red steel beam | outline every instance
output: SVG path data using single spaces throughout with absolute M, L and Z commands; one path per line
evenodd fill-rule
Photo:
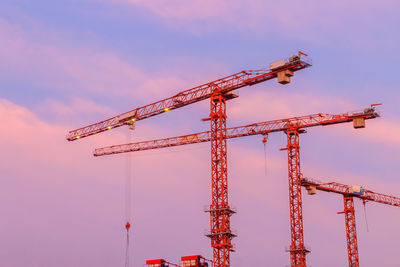
M 336 182 L 324 183 L 319 182 L 305 177 L 302 181 L 302 185 L 306 187 L 309 186 L 315 186 L 317 190 L 336 193 L 338 194 L 347 195 L 361 199 L 364 201 L 370 201 L 388 205 L 400 207 L 400 198 L 394 196 L 378 193 L 372 191 L 367 189 L 363 189 L 363 194 L 354 193 L 350 191 L 349 185 L 341 184 Z
M 299 128 L 289 128 L 287 131 L 287 145 L 286 149 L 288 152 L 288 167 L 289 189 L 290 222 L 291 232 L 291 244 L 288 252 L 290 252 L 290 259 L 291 267 L 306 267 L 306 253 L 310 252 L 306 248 L 304 244 L 303 219 L 302 208 L 301 181 L 302 175 L 300 165 L 300 155 L 299 132 Z
M 211 246 L 213 250 L 213 259 L 215 267 L 230 267 L 230 252 L 234 250 L 231 241 L 234 236 L 230 227 L 230 217 L 232 214 L 228 200 L 228 186 L 227 163 L 227 150 L 226 137 L 227 133 L 226 124 L 226 100 L 221 93 L 215 93 L 211 98 L 210 104 L 211 138 L 211 165 L 212 187 L 212 202 L 209 209 L 210 217 L 210 233 L 206 235 L 211 238 Z
M 350 122 L 356 119 L 362 119 L 366 120 L 375 118 L 379 116 L 374 107 L 365 109 L 361 112 L 337 114 L 336 115 L 328 114 L 316 114 L 298 117 L 255 123 L 249 125 L 236 127 L 228 128 L 226 138 L 234 138 L 275 132 L 286 131 L 289 127 L 306 128 L 318 126 L 323 126 Z M 211 139 L 211 131 L 207 131 L 193 134 L 154 140 L 131 143 L 127 144 L 117 145 L 100 148 L 94 150 L 94 156 L 102 156 L 121 153 L 132 152 L 170 147 L 205 142 L 209 142 Z
M 307 178 L 303 178 L 300 184 L 308 190 L 310 194 L 315 194 L 314 188 L 321 191 L 330 192 L 343 195 L 344 201 L 344 211 L 338 213 L 344 213 L 345 215 L 346 236 L 349 267 L 359 267 L 359 258 L 357 240 L 355 213 L 354 204 L 354 197 L 362 199 L 364 202 L 369 201 L 377 202 L 383 204 L 400 207 L 400 198 L 394 196 L 378 193 L 365 189 L 358 193 L 352 192 L 349 185 L 342 184 L 334 182 L 327 183 L 323 183 Z
M 343 213 L 345 214 L 346 238 L 347 242 L 348 257 L 349 267 L 359 267 L 359 258 L 357 240 L 356 222 L 355 217 L 354 201 L 353 197 L 344 194 L 344 209 Z
M 216 91 L 222 94 L 227 94 L 232 91 L 243 87 L 257 84 L 277 77 L 277 73 L 288 70 L 294 72 L 311 66 L 311 60 L 303 53 L 299 52 L 299 56 L 294 56 L 292 60 L 282 68 L 272 71 L 268 69 L 242 71 L 226 77 L 189 89 L 181 92 L 173 96 L 132 110 L 100 122 L 89 125 L 69 132 L 66 137 L 67 141 L 72 141 L 99 133 L 141 120 L 194 103 L 210 98 L 212 94 Z
M 211 239 L 211 243 L 213 250 L 215 266 L 230 266 L 229 252 L 233 250 L 231 239 L 235 237 L 230 228 L 230 215 L 234 213 L 229 207 L 228 198 L 226 154 L 226 139 L 244 136 L 280 131 L 286 131 L 288 140 L 287 146 L 288 154 L 289 182 L 291 237 L 290 255 L 292 267 L 305 267 L 307 250 L 304 243 L 301 189 L 301 182 L 299 132 L 304 132 L 304 128 L 322 125 L 329 125 L 359 120 L 371 119 L 379 116 L 373 106 L 356 113 L 347 113 L 336 115 L 320 114 L 253 124 L 245 126 L 226 129 L 226 113 L 225 99 L 221 94 L 217 94 L 211 98 L 211 110 L 210 117 L 212 131 L 164 139 L 155 140 L 97 149 L 93 155 L 98 156 L 153 149 L 211 141 L 212 159 L 212 203 L 209 208 L 211 229 L 208 235 Z

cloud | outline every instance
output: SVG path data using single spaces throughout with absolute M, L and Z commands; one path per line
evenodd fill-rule
M 0 183 L 2 199 L 6 205 L 2 205 L 1 211 L 3 218 L 0 224 L 3 232 L 3 239 L 0 243 L 2 254 L 2 264 L 9 266 L 27 266 L 56 265 L 61 260 L 61 266 L 110 266 L 117 262 L 121 261 L 124 241 L 123 228 L 123 183 L 126 157 L 97 159 L 91 156 L 92 148 L 114 140 L 115 136 L 100 135 L 78 143 L 67 142 L 64 137 L 68 127 L 64 125 L 51 124 L 40 119 L 28 109 L 17 105 L 5 99 L 0 99 L 0 113 L 2 128 L 0 132 L 0 143 L 4 152 L 0 157 L 1 179 Z M 166 168 L 176 157 L 155 160 L 160 168 L 155 168 L 150 177 L 146 177 L 145 173 L 155 162 L 144 158 L 136 159 L 134 172 L 138 175 L 135 179 L 135 200 L 149 202 L 144 210 L 138 202 L 135 206 L 135 213 L 140 219 L 135 220 L 135 227 L 145 226 L 137 236 L 137 240 L 145 240 L 150 231 L 157 234 L 145 225 L 156 228 L 163 232 L 163 227 L 157 223 L 158 227 L 146 220 L 162 212 L 159 207 L 169 209 L 156 201 L 170 194 L 174 197 L 173 191 L 192 180 L 183 181 Z M 136 250 L 141 256 L 135 264 L 141 265 L 144 260 L 145 252 Z M 165 204 L 178 207 L 183 203 L 173 204 L 174 200 Z M 149 244 L 139 241 L 150 252 Z M 69 255 L 68 260 L 63 257 L 64 252 Z M 23 250 L 25 257 L 18 257 Z M 190 166 L 194 162 L 190 160 L 186 163 Z M 153 195 L 151 190 L 156 190 L 157 194 Z M 105 256 L 94 256 L 99 253 Z M 81 255 L 81 251 L 85 251 L 85 255 Z M 186 191 L 187 187 L 179 189 Z
M 177 76 L 166 73 L 158 75 L 144 71 L 134 62 L 112 51 L 100 47 L 94 44 L 80 43 L 65 40 L 67 36 L 63 36 L 59 31 L 56 35 L 55 30 L 38 22 L 32 23 L 32 27 L 28 30 L 21 27 L 17 24 L 12 25 L 0 18 L 0 55 L 2 59 L 0 66 L 6 81 L 13 86 L 19 83 L 29 83 L 31 87 L 46 91 L 71 94 L 82 96 L 93 95 L 130 98 L 134 100 L 158 96 L 167 90 L 188 87 L 187 82 Z
M 311 85 L 312 90 L 298 87 L 294 93 L 291 89 L 278 91 L 273 89 L 266 91 L 254 90 L 244 96 L 240 97 L 240 101 L 232 101 L 228 102 L 228 117 L 232 126 L 246 125 L 250 123 L 310 115 L 319 113 L 338 114 L 362 110 L 370 105 L 361 105 L 353 100 L 349 100 L 339 95 L 323 95 L 314 93 L 319 91 L 317 85 Z M 395 118 L 387 118 L 384 114 L 380 117 L 366 122 L 366 129 L 355 133 L 353 127 L 330 127 L 328 134 L 332 137 L 335 136 L 349 140 L 359 140 L 361 137 L 364 142 L 389 146 L 399 147 L 400 143 L 396 133 L 400 128 L 400 121 Z M 386 109 L 384 105 L 378 107 L 377 111 Z
M 280 119 L 292 117 L 309 115 L 319 113 L 344 113 L 353 110 L 356 106 L 351 101 L 344 99 L 339 96 L 334 96 L 318 94 L 315 94 L 315 88 L 318 86 L 311 86 L 313 90 L 302 88 L 303 86 L 296 88 L 296 91 L 291 90 L 291 87 L 287 90 L 280 88 L 277 91 L 273 84 L 272 89 L 260 91 L 262 90 L 254 90 L 242 97 L 239 97 L 241 101 L 228 102 L 229 107 L 228 114 L 233 120 L 242 120 L 252 118 L 252 121 L 262 121 L 268 119 Z
M 397 1 L 387 0 L 379 2 L 373 1 L 363 1 L 359 0 L 350 2 L 342 1 L 319 1 L 315 0 L 283 2 L 256 0 L 249 1 L 235 0 L 231 1 L 225 0 L 216 2 L 211 0 L 180 1 L 176 0 L 171 1 L 161 0 L 150 1 L 140 0 L 89 0 L 96 2 L 111 4 L 122 4 L 129 5 L 135 8 L 143 8 L 173 27 L 182 28 L 196 34 L 204 32 L 227 31 L 239 31 L 258 35 L 279 34 L 298 40 L 311 41 L 318 43 L 324 43 L 332 41 L 330 35 L 339 35 L 347 37 L 349 43 L 360 45 L 352 36 L 371 36 L 371 29 L 375 32 L 377 21 L 381 21 L 388 12 L 395 17 L 394 10 L 399 7 Z M 390 44 L 389 40 L 375 39 L 376 42 Z
M 41 103 L 40 107 L 38 108 L 39 112 L 54 113 L 58 115 L 64 116 L 68 116 L 77 115 L 82 116 L 82 114 L 87 115 L 85 114 L 92 115 L 98 113 L 105 116 L 109 116 L 117 112 L 111 108 L 97 104 L 90 100 L 78 98 L 73 98 L 70 104 L 66 104 L 57 100 L 53 99 L 47 99 Z
M 56 265 L 60 261 L 76 266 L 109 266 L 123 259 L 124 230 L 123 193 L 127 155 L 98 158 L 91 157 L 90 153 L 94 147 L 124 139 L 124 135 L 114 136 L 103 134 L 73 143 L 65 141 L 64 135 L 68 127 L 42 121 L 31 111 L 2 98 L 0 102 L 0 116 L 2 120 L 0 143 L 3 152 L 0 162 L 1 176 L 0 189 L 3 201 L 0 227 L 4 232 L 0 245 L 3 263 L 14 266 L 25 266 Z M 134 265 L 140 265 L 147 259 L 162 256 L 173 261 L 183 255 L 200 253 L 210 258 L 209 241 L 201 236 L 209 224 L 208 216 L 202 213 L 203 206 L 209 202 L 210 184 L 209 148 L 206 143 L 189 149 L 167 149 L 160 153 L 150 151 L 131 155 L 133 176 Z M 254 149 L 250 138 L 229 142 L 229 167 L 230 201 L 240 212 L 232 218 L 232 227 L 239 230 L 239 236 L 235 241 L 239 251 L 232 256 L 232 261 L 243 265 L 243 260 L 249 258 L 252 265 L 265 261 L 265 253 L 260 253 L 267 248 L 269 261 L 277 263 L 287 262 L 287 256 L 282 249 L 289 241 L 286 153 L 268 146 L 268 175 L 264 176 L 264 161 L 262 145 Z M 306 239 L 318 251 L 321 234 L 332 242 L 323 246 L 329 251 L 344 247 L 343 219 L 334 213 L 341 208 L 340 199 L 319 193 L 318 199 L 305 197 L 304 203 Z M 354 172 L 326 170 L 305 162 L 308 173 L 323 177 L 345 177 L 357 182 L 363 180 L 365 187 L 378 191 L 389 186 L 397 189 L 398 183 L 390 183 L 373 178 L 359 177 Z M 320 251 L 324 257 L 312 254 L 309 258 L 315 265 L 330 260 L 332 267 L 346 264 L 345 250 L 342 258 Z M 386 231 L 378 228 L 383 223 L 373 220 L 374 230 L 381 233 L 359 243 L 381 242 Z M 369 216 L 390 216 L 394 220 L 399 217 L 387 209 L 376 209 L 371 205 Z M 383 251 L 380 258 L 385 264 L 391 262 L 395 256 Z M 375 251 L 376 247 L 364 248 L 363 258 L 376 257 L 371 251 Z M 385 225 L 395 238 L 397 224 Z M 149 133 L 160 131 L 157 126 L 146 126 Z M 265 244 L 265 235 L 273 242 Z M 23 250 L 25 257 L 17 257 Z M 159 242 L 152 242 L 157 235 Z M 68 259 L 63 257 L 65 253 L 69 255 Z M 340 232 L 343 239 L 337 238 Z
M 71 143 L 65 141 L 65 133 L 72 128 L 60 120 L 53 124 L 28 109 L 2 98 L 0 105 L 1 130 L 0 143 L 3 152 L 0 156 L 0 193 L 2 197 L 0 255 L 3 264 L 13 266 L 114 266 L 123 261 L 125 236 L 124 227 L 123 194 L 127 155 L 94 159 L 91 155 L 92 148 L 124 142 L 127 138 L 121 131 L 106 133 Z M 0 20 L 0 56 L 4 59 L 0 65 L 5 78 L 44 88 L 74 96 L 65 102 L 45 96 L 41 106 L 35 108 L 36 113 L 53 113 L 58 117 L 102 116 L 114 112 L 114 108 L 102 105 L 83 94 L 118 97 L 118 109 L 122 97 L 127 101 L 165 94 L 166 87 L 186 89 L 189 82 L 168 72 L 158 75 L 144 71 L 133 62 L 116 53 L 92 44 L 74 43 L 53 29 L 33 23 L 30 30 Z M 202 206 L 210 202 L 210 152 L 207 143 L 186 149 L 169 149 L 158 152 L 151 151 L 132 155 L 133 189 L 133 264 L 140 267 L 146 259 L 162 256 L 176 262 L 181 255 L 196 254 L 211 255 L 209 240 L 203 237 L 203 230 L 209 227 L 208 215 L 202 213 Z M 259 139 L 257 149 L 254 141 L 229 142 L 229 165 L 230 201 L 239 208 L 239 213 L 232 217 L 232 227 L 239 230 L 238 252 L 231 255 L 234 266 L 258 266 L 268 260 L 268 265 L 277 266 L 289 261 L 283 249 L 289 242 L 289 226 L 287 188 L 287 160 L 285 152 L 279 152 L 273 141 L 267 147 L 268 175 L 264 176 L 264 160 L 262 146 Z M 131 1 L 134 7 L 143 7 L 174 27 L 183 27 L 194 32 L 205 26 L 207 31 L 231 29 L 260 34 L 270 30 L 307 39 L 311 35 L 304 28 L 337 29 L 348 23 L 349 14 L 356 10 L 364 14 L 359 22 L 369 31 L 368 23 L 374 23 L 373 9 L 379 11 L 381 7 L 374 2 L 330 3 L 326 5 L 313 1 L 283 5 L 258 1 L 250 2 L 172 1 Z M 244 95 L 240 101 L 229 101 L 229 119 L 238 124 L 320 112 L 341 113 L 359 106 L 336 95 L 322 96 L 309 91 L 299 90 L 299 92 L 269 92 Z M 320 194 L 312 199 L 304 197 L 306 240 L 315 249 L 308 258 L 314 266 L 344 266 L 346 261 L 343 219 L 334 213 L 343 207 L 338 197 Z M 371 211 L 376 234 L 359 242 L 364 266 L 388 266 L 395 261 L 395 249 L 379 249 L 385 247 L 396 248 L 399 237 L 396 223 L 400 217 L 392 210 L 388 211 L 382 207 Z M 356 183 L 379 192 L 396 194 L 400 185 L 387 177 L 359 174 L 362 170 L 349 169 L 333 160 L 327 169 L 317 161 L 302 161 L 306 173 L 322 179 Z M 396 133 L 400 123 L 382 119 L 361 133 L 363 141 L 397 147 L 399 143 Z M 149 139 L 168 131 L 156 124 L 139 124 L 133 138 Z M 346 131 L 332 130 L 325 136 L 332 147 L 343 142 L 357 140 Z M 382 172 L 389 168 L 388 162 L 397 160 L 380 147 L 381 156 L 372 159 Z M 330 155 L 339 159 L 347 156 L 340 153 L 328 151 L 321 146 L 312 151 L 320 158 Z M 204 81 L 203 75 L 187 73 L 199 81 Z M 360 150 L 356 156 L 375 157 Z M 371 167 L 366 162 L 362 173 L 368 172 Z M 212 72 L 220 71 L 225 66 L 217 65 Z M 394 166 L 392 178 L 399 173 Z M 340 250 L 341 256 L 328 252 Z M 395 2 L 378 3 L 387 9 L 387 4 Z M 341 14 L 345 16 L 343 20 L 337 19 Z M 379 247 L 367 244 L 384 244 Z M 305 145 L 304 151 L 312 148 Z M 179 125 L 171 120 L 173 126 Z M 349 165 L 357 160 L 351 159 Z
M 373 127 L 368 131 L 362 132 L 360 134 L 364 139 L 365 141 L 377 143 L 395 147 L 400 148 L 400 141 L 397 134 L 396 134 L 399 129 L 400 131 L 400 122 L 397 120 L 392 120 L 394 119 L 389 120 L 382 117 L 377 121 L 373 123 Z

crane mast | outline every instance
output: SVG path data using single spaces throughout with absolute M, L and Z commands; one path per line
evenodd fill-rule
M 300 162 L 300 153 L 299 134 L 305 132 L 303 130 L 292 126 L 286 130 L 287 140 L 287 144 L 286 148 L 281 150 L 287 150 L 288 156 L 288 172 L 289 194 L 289 203 L 291 235 L 291 243 L 290 248 L 286 250 L 290 253 L 290 261 L 292 267 L 306 267 L 306 253 L 310 252 L 305 246 L 304 242 L 303 219 L 302 206 L 301 185 L 300 181 L 302 177 Z
M 355 218 L 354 197 L 360 199 L 364 202 L 371 201 L 393 206 L 400 207 L 400 198 L 394 196 L 377 193 L 359 186 L 353 186 L 337 183 L 336 182 L 324 183 L 308 178 L 302 178 L 301 185 L 307 189 L 308 194 L 312 195 L 316 194 L 317 190 L 339 194 L 343 195 L 344 204 L 344 208 L 343 212 L 338 212 L 345 215 L 346 236 L 347 246 L 349 267 L 359 267 L 359 259 L 357 239 L 356 222 Z
M 216 91 L 211 98 L 210 104 L 211 110 L 210 114 L 211 128 L 211 165 L 212 187 L 212 202 L 209 209 L 210 217 L 210 232 L 208 236 L 211 240 L 211 247 L 213 248 L 214 262 L 215 266 L 230 266 L 230 252 L 234 250 L 231 241 L 234 236 L 230 228 L 230 217 L 233 213 L 229 206 L 228 197 L 227 162 L 227 150 L 226 137 L 227 133 L 226 124 L 226 98 L 220 92 Z
M 248 125 L 228 128 L 227 129 L 226 139 L 257 135 L 261 135 L 276 132 L 286 131 L 290 125 L 300 128 L 307 128 L 319 126 L 324 126 L 344 123 L 353 122 L 356 120 L 367 120 L 379 117 L 379 113 L 375 112 L 375 108 L 365 108 L 364 110 L 355 113 L 331 114 L 325 114 L 321 113 L 304 116 L 254 123 Z M 207 131 L 197 133 L 167 138 L 131 143 L 104 147 L 95 149 L 93 153 L 94 156 L 102 156 L 123 153 L 140 151 L 163 148 L 206 142 L 211 141 L 211 131 Z

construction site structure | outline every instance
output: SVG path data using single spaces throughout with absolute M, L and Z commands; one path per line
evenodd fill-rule
M 287 251 L 290 252 L 291 267 L 306 266 L 306 253 L 310 251 L 305 247 L 304 242 L 302 207 L 301 184 L 302 175 L 300 167 L 300 155 L 299 134 L 306 132 L 305 128 L 319 126 L 333 125 L 343 123 L 353 122 L 353 127 L 357 129 L 365 127 L 365 120 L 377 118 L 379 115 L 375 108 L 377 104 L 372 104 L 371 106 L 360 111 L 356 112 L 349 112 L 341 114 L 323 114 L 321 113 L 299 117 L 256 123 L 244 126 L 229 128 L 226 131 L 225 139 L 254 135 L 266 135 L 270 133 L 282 131 L 286 133 L 287 137 L 287 145 L 285 150 L 288 150 L 289 201 L 290 207 L 291 244 Z M 207 142 L 211 140 L 211 131 L 162 139 L 112 146 L 96 149 L 93 155 L 100 156 L 147 150 L 191 144 L 196 143 Z
M 243 71 L 181 92 L 171 97 L 135 109 L 103 121 L 71 131 L 67 135 L 67 140 L 72 141 L 119 127 L 125 125 L 134 128 L 135 122 L 179 108 L 194 103 L 210 98 L 210 113 L 208 118 L 203 120 L 210 120 L 211 124 L 210 138 L 211 146 L 211 171 L 212 199 L 209 210 L 210 216 L 210 232 L 211 246 L 213 250 L 213 262 L 216 267 L 226 267 L 230 266 L 230 252 L 234 250 L 231 240 L 235 237 L 230 228 L 230 217 L 233 213 L 229 205 L 228 196 L 227 163 L 226 132 L 226 101 L 230 99 L 238 97 L 235 91 L 240 88 L 257 84 L 272 79 L 277 78 L 279 83 L 286 84 L 290 82 L 290 78 L 294 75 L 294 72 L 311 66 L 311 61 L 305 53 L 299 52 L 298 54 L 286 59 L 272 63 L 269 68 L 258 70 Z
M 167 260 L 161 259 L 157 259 L 153 260 L 147 260 L 145 266 L 148 267 L 172 267 L 172 266 L 176 267 L 180 267 L 181 266 L 165 261 Z
M 181 267 L 208 267 L 210 262 L 212 265 L 212 261 L 205 259 L 203 256 L 199 255 L 195 255 L 191 256 L 187 256 L 181 257 Z M 211 265 L 209 266 L 212 267 Z
M 309 195 L 316 195 L 317 190 L 339 194 L 343 196 L 344 204 L 344 212 L 338 212 L 345 215 L 346 236 L 349 267 L 359 267 L 359 258 L 357 241 L 356 222 L 355 217 L 354 198 L 358 198 L 362 200 L 364 204 L 369 201 L 393 206 L 400 207 L 400 198 L 393 196 L 374 192 L 370 190 L 366 189 L 359 185 L 347 185 L 334 182 L 325 183 L 308 178 L 303 178 L 301 181 L 301 185 L 306 188 Z
M 287 59 L 285 59 L 270 64 L 270 68 L 265 68 L 257 70 L 245 70 L 201 85 L 178 93 L 173 96 L 129 111 L 102 121 L 83 127 L 68 132 L 65 138 L 69 141 L 73 141 L 77 140 L 126 125 L 131 125 L 138 121 L 176 109 L 210 98 L 218 92 L 227 100 L 237 97 L 236 90 L 246 86 L 251 86 L 276 78 L 281 77 L 280 73 L 284 73 L 286 77 L 291 77 L 294 72 L 310 67 L 312 62 L 308 55 L 300 51 L 298 55 L 294 55 Z M 284 84 L 288 83 L 286 78 L 286 81 L 278 80 L 279 83 Z
M 290 127 L 294 127 L 303 132 L 305 128 L 320 126 L 325 126 L 353 122 L 353 127 L 357 129 L 365 127 L 365 120 L 376 118 L 380 116 L 376 109 L 377 104 L 373 104 L 369 107 L 357 112 L 348 112 L 340 114 L 328 114 L 320 113 L 296 117 L 268 121 L 249 124 L 244 126 L 240 126 L 227 128 L 226 138 L 228 139 L 256 135 L 265 135 L 276 132 L 286 132 Z M 97 157 L 102 156 L 124 153 L 141 151 L 157 149 L 207 142 L 211 141 L 211 130 L 203 132 L 179 136 L 131 143 L 109 146 L 95 149 L 92 154 Z M 359 121 L 363 121 L 363 127 L 359 127 Z

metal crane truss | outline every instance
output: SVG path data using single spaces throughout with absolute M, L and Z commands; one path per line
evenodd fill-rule
M 357 239 L 356 223 L 355 214 L 354 201 L 353 197 L 348 195 L 344 195 L 344 211 L 342 212 L 345 216 L 346 236 L 347 245 L 348 251 L 348 255 L 349 267 L 359 267 L 359 259 Z
M 235 236 L 231 233 L 230 222 L 230 216 L 232 215 L 228 200 L 228 185 L 227 162 L 227 148 L 226 107 L 226 100 L 221 92 L 215 91 L 211 97 L 210 102 L 210 108 L 211 136 L 211 165 L 212 187 L 212 201 L 210 207 L 210 229 L 211 233 L 210 237 L 213 250 L 214 264 L 218 267 L 230 267 L 230 252 L 234 250 L 231 241 Z
M 302 176 L 300 164 L 300 155 L 299 134 L 305 132 L 303 128 L 291 127 L 286 131 L 287 139 L 287 147 L 284 149 L 288 151 L 288 171 L 289 193 L 290 218 L 291 236 L 291 243 L 289 251 L 290 253 L 290 262 L 292 267 L 306 267 L 306 253 L 311 252 L 304 246 L 303 218 L 302 207 L 301 184 L 301 180 Z
M 301 185 L 305 187 L 310 195 L 315 195 L 317 190 L 328 192 L 331 192 L 343 195 L 344 201 L 344 211 L 338 213 L 343 213 L 345 217 L 346 235 L 349 267 L 359 267 L 359 260 L 356 225 L 354 203 L 354 197 L 359 198 L 364 202 L 371 201 L 383 204 L 400 207 L 400 198 L 375 192 L 365 189 L 360 186 L 354 185 L 350 186 L 334 182 L 324 183 L 308 178 L 302 178 Z
M 370 201 L 377 202 L 383 204 L 400 207 L 400 198 L 392 196 L 374 192 L 367 189 L 361 188 L 361 192 L 356 192 L 351 190 L 352 186 L 342 184 L 334 182 L 327 183 L 323 183 L 309 178 L 303 178 L 302 181 L 302 185 L 306 187 L 310 187 L 314 186 L 318 190 L 327 192 L 331 192 L 358 198 L 362 199 L 364 201 Z
M 319 126 L 323 126 L 349 122 L 359 119 L 363 119 L 365 120 L 379 117 L 379 113 L 372 107 L 359 112 L 356 116 L 351 113 L 346 113 L 334 115 L 330 114 L 324 114 L 320 113 L 316 114 L 298 117 L 255 123 L 249 125 L 229 128 L 227 130 L 226 138 L 234 138 L 253 135 L 266 134 L 274 132 L 285 131 L 290 127 L 301 128 L 305 128 Z M 94 150 L 94 156 L 101 156 L 115 154 L 148 150 L 155 149 L 178 146 L 197 143 L 208 142 L 211 140 L 211 131 L 205 131 L 205 132 L 154 140 L 111 146 L 100 148 Z
M 67 140 L 72 141 L 118 127 L 124 125 L 128 125 L 133 129 L 136 121 L 140 120 L 191 104 L 205 99 L 210 98 L 210 115 L 208 119 L 211 123 L 210 139 L 211 143 L 211 155 L 212 193 L 212 202 L 210 206 L 210 217 L 211 245 L 213 249 L 214 263 L 215 267 L 226 267 L 230 266 L 230 257 L 229 253 L 234 250 L 230 240 L 235 236 L 231 233 L 230 224 L 230 217 L 233 213 L 228 203 L 227 162 L 226 134 L 227 136 L 226 121 L 226 100 L 237 97 L 235 90 L 245 86 L 249 86 L 263 82 L 277 77 L 278 83 L 285 84 L 289 83 L 294 72 L 305 68 L 311 66 L 311 61 L 306 54 L 301 52 L 287 59 L 278 61 L 271 64 L 269 70 L 265 69 L 253 71 L 243 71 L 226 77 L 179 93 L 171 97 L 133 110 L 98 123 L 94 124 L 72 131 L 67 134 Z
M 229 220 L 234 211 L 228 204 L 227 196 L 226 171 L 226 139 L 260 134 L 265 135 L 272 132 L 283 131 L 287 134 L 288 161 L 289 183 L 290 220 L 291 226 L 291 244 L 289 250 L 292 267 L 306 267 L 306 255 L 309 251 L 304 244 L 301 187 L 301 181 L 299 133 L 303 133 L 307 127 L 331 125 L 353 121 L 354 128 L 360 128 L 359 120 L 363 121 L 365 128 L 365 120 L 379 117 L 379 113 L 375 111 L 375 104 L 357 113 L 346 113 L 334 115 L 330 114 L 318 114 L 279 120 L 256 123 L 245 126 L 229 128 L 224 128 L 226 122 L 225 103 L 224 99 L 220 94 L 211 98 L 211 112 L 210 117 L 214 131 L 205 132 L 182 136 L 100 148 L 94 151 L 94 156 L 100 156 L 177 146 L 212 141 L 212 155 L 213 199 L 209 211 L 211 215 L 211 222 L 210 232 L 206 234 L 210 238 L 214 252 L 214 258 L 215 266 L 230 266 L 229 253 L 234 250 L 230 240 L 237 235 L 230 228 Z
M 284 73 L 287 77 L 292 76 L 294 72 L 311 66 L 311 59 L 305 54 L 299 51 L 299 54 L 291 57 L 282 64 L 275 66 L 273 70 L 269 69 L 252 70 L 242 71 L 226 77 L 186 90 L 179 93 L 171 97 L 143 106 L 94 124 L 70 131 L 65 138 L 69 141 L 72 141 L 109 130 L 141 120 L 203 100 L 211 97 L 213 93 L 219 92 L 227 99 L 237 97 L 233 91 L 240 88 L 253 85 L 278 77 L 278 73 Z

